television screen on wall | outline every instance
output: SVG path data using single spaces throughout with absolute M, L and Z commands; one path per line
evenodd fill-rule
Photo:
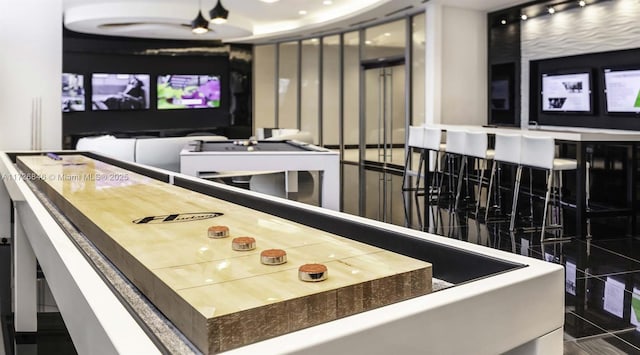
M 640 113 L 640 70 L 619 70 L 605 69 L 604 72 L 605 85 L 606 105 L 608 113 L 632 113 L 636 114 Z
M 592 112 L 591 96 L 590 73 L 586 72 L 571 74 L 542 74 L 542 93 L 541 110 L 544 112 L 565 112 L 588 113 Z
M 506 111 L 510 109 L 510 84 L 508 79 L 504 78 L 503 79 L 491 80 L 491 109 L 499 111 Z
M 167 75 L 159 76 L 157 83 L 157 106 L 159 110 L 176 109 L 186 109 L 215 108 L 220 107 L 221 88 L 219 76 L 203 75 L 173 75 Z
M 149 108 L 149 100 L 150 76 L 147 74 L 117 74 L 95 73 L 92 76 L 92 109 L 97 111 L 102 110 L 143 110 Z
M 84 78 L 83 74 L 67 73 L 62 73 L 62 112 L 85 111 L 85 101 Z

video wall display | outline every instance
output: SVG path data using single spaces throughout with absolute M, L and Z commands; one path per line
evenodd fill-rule
M 83 74 L 67 73 L 62 73 L 62 97 L 61 101 L 62 107 L 62 112 L 85 111 L 85 101 L 84 78 Z
M 604 71 L 606 106 L 608 113 L 640 113 L 640 70 L 619 70 L 605 69 Z
M 92 73 L 91 78 L 91 111 L 129 110 L 146 110 L 151 108 L 150 93 L 153 89 L 150 74 Z M 221 107 L 221 76 L 195 74 L 177 75 L 171 74 L 157 76 L 157 110 L 217 108 Z M 87 94 L 84 88 L 84 75 L 75 73 L 62 73 L 62 112 L 86 111 Z
M 580 112 L 587 113 L 592 111 L 590 80 L 590 73 L 586 72 L 571 74 L 542 74 L 542 99 L 541 104 L 543 112 Z
M 92 110 L 100 111 L 103 110 L 140 110 L 149 109 L 149 101 L 150 75 L 146 74 L 117 74 L 95 73 L 92 76 Z
M 220 79 L 218 76 L 204 75 L 179 75 L 168 75 L 158 76 L 157 85 L 157 110 L 215 108 L 220 107 L 221 91 Z

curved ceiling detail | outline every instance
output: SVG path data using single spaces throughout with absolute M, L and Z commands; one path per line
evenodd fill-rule
M 199 1 L 204 16 L 208 18 L 208 13 L 218 0 L 64 0 L 64 23 L 67 28 L 77 32 L 93 34 L 130 37 L 199 40 L 221 40 L 227 42 L 237 42 L 258 43 L 280 38 L 308 36 L 357 28 L 365 23 L 370 24 L 387 21 L 417 11 L 429 2 L 438 2 L 446 5 L 463 7 L 475 10 L 485 11 L 529 0 L 326 0 L 278 0 L 274 2 L 266 2 L 262 0 L 220 0 L 229 11 L 229 17 L 226 24 L 209 26 L 212 31 L 202 35 L 193 35 L 190 24 L 197 14 Z
M 402 8 L 409 3 L 420 4 L 422 0 L 317 0 L 313 1 L 285 0 L 269 3 L 257 0 L 222 0 L 223 5 L 229 10 L 229 17 L 226 24 L 218 25 L 210 25 L 211 32 L 201 35 L 191 34 L 190 22 L 197 16 L 198 1 L 141 0 L 135 1 L 113 0 L 64 0 L 64 24 L 69 29 L 77 32 L 103 35 L 152 38 L 202 40 L 246 41 L 285 36 L 302 30 L 311 31 L 331 28 L 333 24 L 352 18 L 364 15 L 382 7 Z M 208 12 L 215 4 L 215 0 L 204 0 L 201 7 L 203 15 L 208 18 Z
M 66 7 L 64 15 L 64 23 L 67 28 L 77 32 L 104 35 L 133 37 L 150 38 L 201 40 L 224 40 L 231 38 L 251 36 L 253 30 L 251 21 L 238 14 L 230 14 L 228 23 L 220 25 L 210 25 L 211 31 L 203 35 L 194 35 L 191 31 L 191 21 L 197 16 L 197 6 L 185 2 L 175 3 L 153 1 L 137 2 L 114 2 L 106 1 L 102 3 Z M 209 10 L 203 10 L 203 14 Z

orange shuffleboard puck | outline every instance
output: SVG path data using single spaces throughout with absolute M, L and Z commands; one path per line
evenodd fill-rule
M 278 265 L 283 264 L 287 262 L 286 251 L 279 249 L 269 249 L 261 252 L 260 257 L 261 263 L 267 265 Z
M 300 280 L 308 282 L 317 282 L 326 280 L 328 276 L 328 270 L 326 266 L 322 264 L 306 264 L 299 267 L 298 274 Z
M 221 238 L 225 238 L 229 236 L 229 228 L 226 226 L 212 226 L 208 228 L 208 237 L 211 238 L 217 238 L 215 239 Z
M 247 251 L 252 250 L 256 248 L 256 241 L 254 238 L 250 237 L 237 237 L 232 240 L 232 249 L 236 251 Z

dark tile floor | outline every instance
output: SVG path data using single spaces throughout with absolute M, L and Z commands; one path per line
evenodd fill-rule
M 540 233 L 508 232 L 508 222 L 479 223 L 471 213 L 452 213 L 444 206 L 439 208 L 431 207 L 429 232 L 564 265 L 566 271 L 565 316 L 565 354 L 640 354 L 640 237 L 625 231 L 621 226 L 626 224 L 618 218 L 593 221 L 592 239 L 576 238 L 567 241 L 540 243 Z M 364 200 L 368 208 L 390 208 L 389 203 L 396 205 L 395 196 L 403 196 L 401 188 L 402 176 L 377 172 L 367 172 L 370 181 L 364 180 L 367 185 L 365 189 L 358 189 L 356 179 L 347 177 L 357 171 L 356 167 L 345 166 L 344 186 L 353 185 L 344 192 L 345 206 L 355 198 L 348 191 L 365 191 L 357 197 Z M 407 208 L 392 207 L 396 210 L 384 214 L 360 213 L 368 217 L 421 230 L 422 199 L 415 199 L 409 194 Z M 381 181 L 386 181 L 387 187 L 370 186 Z M 565 224 L 574 223 L 567 212 Z M 383 192 L 389 192 L 394 198 L 384 197 Z M 351 206 L 350 213 L 358 214 L 358 210 Z

